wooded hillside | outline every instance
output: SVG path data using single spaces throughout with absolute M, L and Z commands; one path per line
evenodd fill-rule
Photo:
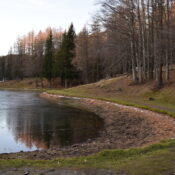
M 75 35 L 76 34 L 72 23 L 68 31 L 62 32 L 61 30 L 49 28 L 36 34 L 32 31 L 26 36 L 17 39 L 14 47 L 9 51 L 9 55 L 0 58 L 0 77 L 7 80 L 28 77 L 43 77 L 47 78 L 51 81 L 53 78 L 60 77 L 65 87 L 71 86 L 72 82 L 81 83 L 88 83 L 95 82 L 104 78 L 114 77 L 118 74 L 131 74 L 134 83 L 142 83 L 149 80 L 154 79 L 156 83 L 156 88 L 161 88 L 163 84 L 163 74 L 167 81 L 170 77 L 170 70 L 175 61 L 174 55 L 175 51 L 174 45 L 175 39 L 174 30 L 175 32 L 175 6 L 174 1 L 166 0 L 100 0 L 101 9 L 92 19 L 91 25 L 85 26 L 79 34 Z M 165 74 L 162 73 L 164 68 Z M 48 69 L 50 73 L 48 74 Z

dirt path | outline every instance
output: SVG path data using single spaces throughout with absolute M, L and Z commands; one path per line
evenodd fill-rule
M 132 103 L 140 105 L 149 107 L 155 109 L 161 110 L 172 113 L 175 113 L 175 108 L 172 108 L 173 105 L 171 103 L 171 107 L 166 106 L 159 104 L 161 103 L 154 104 L 156 103 L 152 103 L 149 101 L 138 100 L 134 99 L 135 100 L 131 100 Z
M 90 169 L 78 170 L 61 169 L 41 169 L 25 168 L 13 168 L 9 169 L 10 168 L 6 169 L 1 169 L 0 171 L 0 175 L 116 175 L 115 172 L 110 171 L 106 170 L 100 170 L 94 169 L 88 170 Z

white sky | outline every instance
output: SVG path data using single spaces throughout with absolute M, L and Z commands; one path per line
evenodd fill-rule
M 77 33 L 79 32 L 88 21 L 98 8 L 95 4 L 96 0 L 0 0 L 0 21 L 1 25 L 0 30 L 0 55 L 6 55 L 11 47 L 14 43 L 18 37 L 28 33 L 29 31 L 33 30 L 36 32 L 43 30 L 49 26 L 54 27 L 58 27 L 56 28 L 62 27 L 63 29 L 68 28 L 71 22 L 73 22 Z

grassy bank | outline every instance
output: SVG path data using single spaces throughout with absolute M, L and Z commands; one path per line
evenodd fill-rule
M 77 168 L 100 168 L 111 169 L 121 173 L 121 172 L 126 175 L 164 175 L 168 175 L 175 171 L 174 161 L 175 161 L 175 140 L 170 140 L 168 141 L 164 141 L 158 144 L 155 144 L 147 147 L 124 150 L 120 150 L 104 151 L 91 156 L 85 157 L 75 158 L 59 159 L 47 161 L 43 161 L 17 160 L 0 160 L 0 167 L 16 167 L 16 168 L 26 166 L 34 167 L 39 168 Z
M 0 89 L 3 90 L 24 90 L 28 91 L 26 90 L 38 91 L 42 92 L 48 90 L 50 86 L 50 84 L 47 79 L 33 78 L 23 78 L 25 79 L 9 80 L 11 81 L 0 82 Z M 55 89 L 62 89 L 62 86 L 60 86 L 60 83 L 58 79 L 54 79 L 56 80 L 52 81 L 52 85 L 54 88 Z
M 158 91 L 154 91 L 153 88 L 153 82 L 151 82 L 139 85 L 130 85 L 131 81 L 130 77 L 123 76 L 116 78 L 107 80 L 103 80 L 99 82 L 92 84 L 85 85 L 63 90 L 49 90 L 46 92 L 53 94 L 57 94 L 61 95 L 72 96 L 90 98 L 113 102 L 125 105 L 132 106 L 157 112 L 170 115 L 170 116 L 175 117 L 175 93 L 174 88 L 175 88 L 174 84 L 166 86 Z

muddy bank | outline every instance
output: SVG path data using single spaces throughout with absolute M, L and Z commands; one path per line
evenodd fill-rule
M 47 94 L 48 93 L 43 93 L 41 96 L 48 99 L 60 104 L 73 106 L 93 112 L 100 116 L 104 120 L 105 124 L 104 128 L 101 132 L 99 137 L 95 139 L 88 141 L 82 144 L 78 144 L 63 148 L 52 149 L 44 151 L 37 151 L 25 153 L 23 152 L 11 154 L 1 154 L 0 159 L 12 159 L 16 158 L 29 159 L 51 159 L 61 157 L 67 157 L 84 156 L 101 151 L 105 149 L 125 149 L 127 148 L 144 146 L 150 144 L 155 143 L 163 139 L 171 138 L 175 138 L 175 120 L 167 116 L 145 110 L 135 108 L 108 102 L 97 100 L 90 99 L 86 98 L 73 98 Z

